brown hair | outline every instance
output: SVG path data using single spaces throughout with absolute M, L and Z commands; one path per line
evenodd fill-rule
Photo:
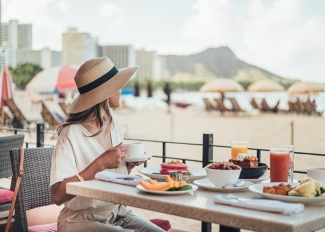
M 75 124 L 79 124 L 85 122 L 87 119 L 92 118 L 97 121 L 100 127 L 98 131 L 94 134 L 90 136 L 92 137 L 95 136 L 101 133 L 103 129 L 104 122 L 108 120 L 108 128 L 110 128 L 112 122 L 112 118 L 108 105 L 108 99 L 105 100 L 86 110 L 78 113 L 72 114 L 70 114 L 64 123 L 57 128 L 58 135 L 59 134 L 60 134 L 64 128 L 64 127 Z M 107 119 L 102 116 L 104 115 L 101 115 L 101 110 L 102 108 L 105 112 L 108 118 Z

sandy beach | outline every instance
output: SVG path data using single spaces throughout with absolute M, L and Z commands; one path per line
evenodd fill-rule
M 246 114 L 236 115 L 230 114 L 221 116 L 218 112 L 209 113 L 203 110 L 189 110 L 178 108 L 172 108 L 170 113 L 163 109 L 146 109 L 138 110 L 127 108 L 115 110 L 115 113 L 121 123 L 125 138 L 194 143 L 202 143 L 203 134 L 214 134 L 214 145 L 230 145 L 230 141 L 237 140 L 248 141 L 249 147 L 267 149 L 272 147 L 276 147 L 280 144 L 291 144 L 293 130 L 293 142 L 296 151 L 320 153 L 324 153 L 323 145 L 325 141 L 325 118 L 317 116 L 313 116 L 286 114 L 262 114 L 254 115 Z M 134 209 L 137 213 L 150 218 L 161 218 L 168 219 L 174 227 L 182 228 L 191 231 L 201 231 L 201 222 L 169 215 L 162 214 L 140 209 Z M 200 146 L 176 145 L 167 145 L 167 155 L 175 157 L 183 157 L 195 159 L 202 159 L 202 149 Z M 295 169 L 301 170 L 305 171 L 307 167 L 314 166 L 322 166 L 323 161 L 321 157 L 311 157 L 303 155 L 295 155 Z M 230 155 L 230 149 L 220 148 L 214 148 L 213 152 L 215 161 L 219 161 L 228 160 Z M 162 155 L 162 147 L 161 143 L 157 143 L 145 142 L 145 149 L 147 153 L 158 155 Z M 147 162 L 148 166 L 159 166 L 161 160 L 157 158 L 153 158 Z M 31 134 L 26 134 L 25 142 L 35 142 L 35 135 Z M 262 154 L 262 162 L 269 163 L 269 158 L 268 151 Z M 52 135 L 46 135 L 45 139 L 47 144 L 54 144 L 55 140 L 51 139 Z M 188 165 L 200 167 L 199 163 L 189 162 Z M 300 179 L 305 175 L 295 174 L 294 179 Z M 218 232 L 218 225 L 213 225 L 213 231 Z M 136 168 L 131 174 L 139 174 Z M 256 155 L 253 151 L 252 155 Z

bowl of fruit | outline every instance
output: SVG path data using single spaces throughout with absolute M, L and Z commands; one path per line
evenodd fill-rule
M 239 178 L 241 171 L 241 170 L 240 166 L 236 165 L 231 162 L 215 162 L 208 164 L 205 168 L 207 174 L 207 178 L 216 186 L 223 186 L 227 184 L 232 184 L 236 182 Z

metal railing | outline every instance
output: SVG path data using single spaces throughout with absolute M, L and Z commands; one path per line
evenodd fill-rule
M 134 141 L 138 141 L 154 143 L 162 143 L 162 155 L 153 155 L 153 157 L 162 159 L 162 163 L 165 163 L 167 159 L 175 159 L 180 160 L 184 163 L 191 161 L 201 163 L 202 168 L 214 161 L 213 154 L 213 148 L 221 148 L 230 149 L 232 146 L 217 145 L 213 143 L 213 134 L 203 134 L 203 139 L 202 143 L 193 143 L 177 142 L 167 141 L 153 140 L 133 138 L 123 138 L 126 140 Z M 168 156 L 166 151 L 167 145 L 171 145 L 174 144 L 188 146 L 198 146 L 202 147 L 202 159 L 193 159 L 176 157 L 172 156 Z M 13 131 L 14 135 L 19 132 L 23 133 L 36 133 L 36 143 L 25 143 L 27 148 L 31 144 L 38 146 L 36 147 L 50 146 L 54 146 L 51 144 L 44 144 L 44 134 L 51 134 L 55 135 L 56 133 L 52 131 L 45 131 L 45 126 L 41 123 L 37 125 L 36 130 L 28 130 L 24 129 L 8 128 L 0 127 L 0 129 L 5 130 Z M 255 148 L 249 147 L 248 150 L 255 151 L 257 156 L 258 160 L 261 160 L 261 152 L 269 152 L 269 149 L 259 148 Z M 295 155 L 325 156 L 325 154 L 314 153 L 302 152 L 294 151 Z M 211 223 L 202 222 L 201 229 L 202 231 L 211 232 Z M 239 231 L 238 229 L 232 228 L 227 227 L 220 225 L 220 231 Z M 294 173 L 299 173 L 304 174 L 308 173 L 304 170 L 294 170 Z M 144 165 L 147 166 L 146 162 Z

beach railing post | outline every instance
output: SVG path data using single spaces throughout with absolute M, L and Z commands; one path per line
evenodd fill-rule
M 45 129 L 44 123 L 37 123 L 37 136 L 36 140 L 37 138 L 36 145 L 38 147 L 44 147 L 44 127 Z
M 205 166 L 213 161 L 213 134 L 203 134 L 203 143 L 202 162 L 202 167 L 206 167 Z M 201 224 L 201 231 L 207 232 L 211 232 L 212 230 L 212 224 L 207 222 L 202 221 Z

